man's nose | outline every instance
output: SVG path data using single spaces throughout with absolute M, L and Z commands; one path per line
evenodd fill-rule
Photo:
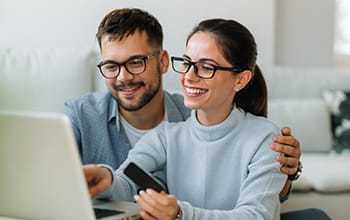
M 123 65 L 121 65 L 120 70 L 120 72 L 117 78 L 118 80 L 122 81 L 126 81 L 130 80 L 134 78 L 134 74 L 131 74 L 131 73 L 127 71 L 126 67 Z

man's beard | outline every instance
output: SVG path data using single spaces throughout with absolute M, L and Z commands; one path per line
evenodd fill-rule
M 115 99 L 120 107 L 125 110 L 128 111 L 137 111 L 141 109 L 151 101 L 159 91 L 162 82 L 161 78 L 161 74 L 159 70 L 158 73 L 158 78 L 156 87 L 149 91 L 147 91 L 143 94 L 139 100 L 141 101 L 136 105 L 131 106 L 127 104 L 117 97 L 115 97 Z M 132 84 L 128 84 L 130 85 L 134 85 L 145 86 L 144 82 L 138 82 L 140 83 Z M 122 86 L 124 85 L 119 85 L 114 87 L 116 88 L 114 89 L 118 90 L 117 88 Z

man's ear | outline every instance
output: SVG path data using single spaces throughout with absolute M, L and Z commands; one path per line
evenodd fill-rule
M 160 70 L 162 74 L 164 74 L 168 71 L 169 63 L 169 55 L 167 51 L 166 50 L 162 50 L 159 55 L 160 65 Z
M 236 85 L 235 87 L 236 91 L 243 90 L 241 89 L 245 88 L 252 78 L 253 74 L 250 70 L 245 70 L 236 75 L 237 77 Z

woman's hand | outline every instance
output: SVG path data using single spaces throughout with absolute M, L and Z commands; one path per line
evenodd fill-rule
M 279 155 L 277 156 L 276 160 L 284 166 L 281 166 L 281 172 L 288 175 L 292 175 L 296 173 L 301 155 L 300 144 L 298 140 L 293 136 L 291 134 L 291 129 L 286 127 L 284 127 L 281 131 L 283 136 L 276 136 L 273 138 L 274 142 L 270 146 L 272 150 L 285 154 L 285 156 Z
M 135 195 L 134 199 L 143 209 L 139 214 L 142 219 L 147 220 L 173 220 L 175 219 L 180 208 L 178 206 L 176 197 L 172 195 L 169 195 L 164 192 L 159 193 L 151 189 L 147 189 L 146 191 L 141 190 L 139 195 Z
M 109 169 L 108 169 L 104 167 L 99 167 L 95 165 L 83 165 L 83 170 L 88 187 L 91 198 L 95 197 L 102 192 L 109 188 L 109 187 L 112 183 L 112 174 Z

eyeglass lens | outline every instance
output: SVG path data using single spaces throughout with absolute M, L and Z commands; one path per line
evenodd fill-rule
M 197 76 L 204 78 L 211 78 L 213 75 L 215 71 L 215 67 L 212 65 L 207 63 L 201 62 L 195 62 L 197 63 L 187 61 L 182 59 L 173 59 L 173 67 L 176 72 L 183 73 L 187 73 L 191 67 L 192 65 Z
M 134 74 L 138 74 L 142 73 L 145 69 L 145 62 L 144 60 L 140 58 L 138 58 L 130 60 L 123 64 L 112 63 L 108 63 L 100 67 L 103 74 L 107 77 L 114 77 L 118 75 L 122 66 L 124 66 L 129 73 Z

